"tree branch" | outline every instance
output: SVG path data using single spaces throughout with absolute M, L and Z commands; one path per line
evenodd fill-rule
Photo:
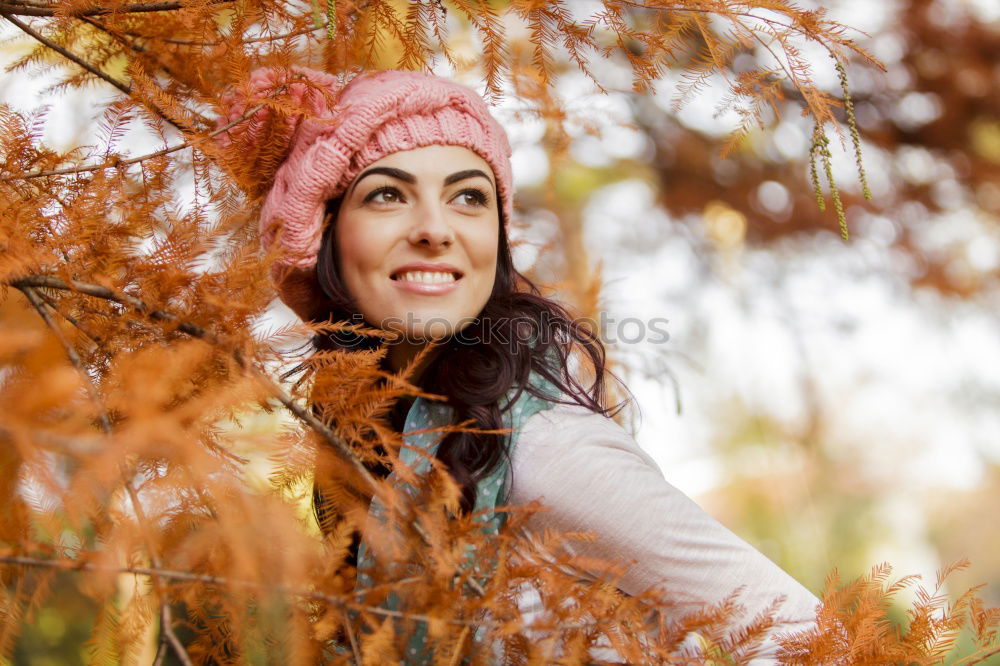
M 153 662 L 153 666 L 162 666 L 167 653 L 166 644 L 161 641 L 158 645 L 157 651 Z
M 0 3 L 0 15 L 40 43 L 108 83 L 130 97 L 132 93 L 132 86 L 112 77 L 68 50 L 46 37 L 15 17 L 16 12 L 5 9 L 10 3 Z M 158 116 L 182 133 L 192 131 L 171 118 L 155 104 L 150 101 L 149 104 Z M 82 20 L 89 20 L 84 17 L 95 14 L 88 12 L 79 14 Z M 228 2 L 232 0 L 214 0 L 218 2 Z M 172 3 L 157 3 L 161 4 L 174 4 Z
M 993 646 L 991 645 L 980 649 L 976 652 L 954 662 L 953 661 L 953 666 L 965 666 L 971 664 L 981 663 L 986 661 L 990 657 L 1000 654 L 1000 646 Z
M 48 307 L 36 291 L 36 287 L 18 287 L 34 307 L 48 327 L 53 331 L 66 351 L 70 361 L 85 381 L 89 395 L 97 407 L 102 429 L 107 437 L 111 437 L 112 433 L 111 423 L 99 394 L 78 353 L 48 312 Z M 173 630 L 171 609 L 162 582 L 157 576 L 152 579 L 160 598 L 161 641 L 168 643 L 184 666 L 194 666 L 186 650 Z M 140 527 L 153 568 L 160 568 L 160 558 L 148 529 L 148 522 L 138 494 L 130 480 L 131 473 L 122 462 L 121 470 L 122 480 L 136 516 L 136 520 Z
M 96 16 L 114 13 L 142 13 L 179 10 L 188 8 L 183 2 L 168 1 L 164 2 L 137 3 L 118 7 L 92 7 L 71 12 L 69 16 Z M 52 17 L 57 15 L 56 9 L 49 8 L 27 3 L 15 2 L 0 2 L 0 14 L 9 14 L 25 16 Z M 210 4 L 229 4 L 236 0 L 211 0 Z
M 343 624 L 346 633 L 355 659 L 355 663 L 359 666 L 363 663 L 362 656 L 355 633 L 351 627 L 350 618 L 345 616 Z
M 140 39 L 159 41 L 165 43 L 186 46 L 205 48 L 223 45 L 226 41 L 220 40 L 208 42 L 202 41 L 186 40 L 155 35 L 148 35 L 133 31 L 124 31 L 123 34 Z M 259 37 L 242 40 L 238 43 L 245 44 L 271 42 L 307 34 L 321 30 L 326 30 L 327 25 L 324 21 L 321 25 L 301 29 L 267 37 Z
M 15 555 L 0 555 L 0 563 L 27 567 L 46 568 L 71 571 L 104 572 L 147 576 L 154 579 L 159 578 L 180 582 L 199 583 L 221 587 L 239 587 L 260 590 L 274 590 L 282 594 L 323 601 L 342 609 L 367 612 L 385 617 L 431 622 L 443 621 L 449 624 L 465 627 L 488 627 L 499 628 L 499 624 L 451 618 L 434 618 L 428 615 L 388 609 L 355 600 L 369 592 L 365 590 L 354 591 L 351 596 L 334 595 L 310 589 L 304 589 L 280 584 L 276 585 L 203 574 L 152 567 L 98 565 L 77 560 L 53 560 Z
M 79 66 L 110 84 L 126 95 L 131 95 L 131 86 L 112 77 L 46 37 L 15 17 L 13 12 L 7 9 L 7 3 L 0 3 L 0 15 L 40 43 L 63 56 Z
M 102 341 L 99 337 L 88 330 L 78 319 L 67 313 L 59 310 L 54 300 L 43 292 L 37 292 L 37 294 L 48 306 L 51 310 L 59 313 L 62 318 L 79 330 L 98 347 L 100 346 Z
M 149 52 L 147 48 L 127 39 L 121 34 L 111 29 L 94 19 L 86 16 L 81 16 L 80 20 L 99 30 L 135 53 L 140 54 L 148 58 L 159 67 L 168 75 L 176 79 L 177 77 L 174 71 L 155 56 Z
M 221 347 L 221 341 L 212 333 L 197 325 L 180 320 L 174 314 L 161 310 L 151 310 L 142 300 L 127 294 L 118 293 L 106 287 L 74 280 L 68 282 L 53 276 L 35 275 L 11 281 L 10 285 L 22 291 L 26 288 L 50 288 L 77 292 L 129 306 L 153 320 L 176 323 L 176 329 L 189 335 Z M 365 483 L 374 494 L 381 494 L 381 487 L 364 465 L 338 436 L 307 409 L 298 404 L 278 385 L 269 377 L 258 372 L 258 377 L 273 396 L 299 419 L 320 435 Z M 249 365 L 238 350 L 229 350 L 234 359 L 241 368 L 248 369 Z
M 184 646 L 174 631 L 172 619 L 172 612 L 165 594 L 162 594 L 162 579 L 157 576 L 153 576 L 154 583 L 161 592 L 160 619 L 161 636 L 160 640 L 161 644 L 168 644 L 184 666 L 193 666 L 193 663 Z M 164 648 L 162 653 L 166 654 L 166 648 Z
M 26 297 L 29 302 L 35 309 L 48 327 L 52 330 L 62 345 L 71 363 L 84 379 L 87 386 L 88 394 L 98 407 L 98 414 L 102 429 L 106 435 L 110 435 L 112 430 L 110 420 L 101 402 L 95 386 L 86 371 L 81 358 L 76 350 L 50 315 L 47 304 L 41 298 L 34 287 L 29 286 L 25 287 L 15 285 Z
M 310 411 L 299 404 L 268 376 L 249 365 L 239 350 L 227 349 L 238 365 L 245 370 L 252 370 L 271 395 L 300 420 L 321 436 L 331 446 L 338 457 L 349 466 L 372 494 L 385 500 L 385 492 L 362 462 L 337 435 Z M 177 330 L 225 349 L 220 340 L 213 334 L 198 326 L 178 319 L 175 315 L 162 310 L 150 310 L 142 300 L 126 294 L 119 294 L 106 287 L 74 280 L 67 282 L 53 276 L 36 275 L 15 280 L 9 283 L 17 289 L 48 288 L 75 291 L 99 298 L 128 305 L 153 320 L 177 322 Z M 417 520 L 410 520 L 409 525 L 426 545 L 431 545 L 431 538 Z M 479 597 L 485 596 L 485 591 L 478 581 L 470 577 L 465 582 Z
M 191 140 L 147 154 L 127 159 L 118 159 L 99 164 L 42 171 L 30 172 L 26 174 L 0 176 L 0 182 L 6 182 L 12 180 L 24 180 L 52 176 L 90 172 L 106 168 L 127 166 L 175 152 L 188 147 L 193 147 L 198 143 L 216 136 L 247 120 L 267 104 L 261 103 L 250 109 L 239 118 L 213 131 L 202 138 Z M 285 87 L 275 90 L 275 94 L 280 93 Z
M 54 276 L 36 275 L 10 281 L 10 285 L 20 290 L 24 287 L 32 287 L 49 288 L 77 292 L 130 306 L 152 319 L 160 321 L 177 321 L 177 316 L 161 310 L 150 310 L 142 300 L 123 293 L 117 293 L 110 289 L 99 285 L 72 280 L 68 282 Z M 217 339 L 206 330 L 196 325 L 185 322 L 180 322 L 177 329 L 188 334 L 214 343 L 218 343 Z

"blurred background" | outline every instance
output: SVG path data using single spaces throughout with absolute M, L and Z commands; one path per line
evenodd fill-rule
M 1000 606 L 1000 217 L 1000 3 L 993 0 L 828 1 L 829 17 L 863 31 L 856 40 L 886 65 L 885 73 L 863 63 L 847 67 L 873 200 L 863 200 L 852 153 L 833 138 L 834 169 L 846 210 L 850 241 L 842 241 L 833 210 L 819 211 L 807 169 L 812 127 L 794 97 L 726 159 L 718 153 L 739 118 L 719 109 L 729 86 L 722 77 L 674 110 L 680 70 L 660 82 L 653 96 L 633 94 L 628 66 L 610 59 L 593 63 L 606 95 L 566 62 L 557 89 L 567 108 L 568 144 L 512 99 L 495 110 L 510 132 L 520 213 L 516 259 L 522 269 L 559 286 L 561 297 L 599 322 L 617 371 L 637 399 L 624 422 L 660 464 L 667 479 L 818 594 L 834 567 L 848 580 L 888 561 L 898 575 L 917 573 L 932 588 L 935 570 L 966 556 L 972 565 L 948 579 L 951 593 L 985 582 L 987 602 Z M 59 148 L 91 141 L 95 113 L 112 95 L 101 86 L 78 92 L 48 91 L 45 76 L 30 70 L 2 75 L 0 101 L 25 110 L 48 104 L 45 139 Z M 62 664 L 79 662 L 87 601 L 67 587 L 42 613 L 20 642 L 17 663 Z M 476 85 L 476 44 L 464 25 L 451 26 L 460 70 L 441 64 L 435 70 Z M 841 96 L 833 60 L 817 48 L 813 74 L 822 89 Z M 0 58 L 6 65 L 25 51 L 25 41 L 0 22 Z M 292 316 L 276 303 L 263 324 L 276 327 Z M 134 152 L 150 148 L 149 138 L 135 132 Z M 581 0 L 573 8 L 583 17 L 597 7 Z M 278 424 L 265 418 L 252 423 L 264 432 Z M 771 59 L 764 49 L 740 58 Z
M 807 167 L 812 128 L 793 99 L 769 125 L 724 159 L 718 153 L 739 118 L 717 109 L 727 90 L 723 79 L 673 111 L 678 76 L 662 81 L 654 97 L 594 93 L 587 79 L 568 70 L 560 84 L 569 109 L 581 116 L 565 161 L 553 163 L 542 148 L 545 126 L 510 119 L 515 147 L 514 169 L 527 226 L 522 257 L 541 274 L 569 280 L 578 303 L 589 304 L 591 275 L 601 280 L 596 316 L 640 408 L 632 422 L 638 440 L 660 463 L 669 480 L 817 592 L 833 567 L 851 579 L 885 560 L 900 574 L 919 573 L 931 587 L 937 568 L 967 556 L 972 566 L 950 579 L 952 591 L 985 582 L 992 604 L 1000 602 L 1000 401 L 1000 2 L 905 0 L 896 2 L 825 2 L 831 17 L 867 33 L 857 40 L 888 67 L 885 74 L 865 65 L 847 67 L 873 200 L 863 200 L 852 153 L 833 140 L 834 170 L 847 211 L 850 241 L 842 241 L 832 209 L 818 210 Z M 817 49 L 814 75 L 820 87 L 839 97 L 837 74 L 829 57 Z M 609 62 L 602 74 L 622 91 L 630 86 L 629 72 Z

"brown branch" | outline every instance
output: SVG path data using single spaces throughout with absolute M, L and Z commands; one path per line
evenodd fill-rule
M 165 73 L 177 81 L 178 77 L 171 67 L 166 64 L 156 55 L 144 46 L 126 38 L 123 33 L 110 28 L 95 19 L 85 16 L 80 16 L 81 20 L 106 34 L 119 43 L 137 54 L 150 60 L 155 66 L 160 68 Z M 204 115 L 188 108 L 189 113 L 196 115 L 203 122 L 208 122 Z M 169 122 L 172 121 L 158 110 L 158 114 Z M 175 123 L 171 123 L 179 129 L 184 129 Z
M 165 643 L 160 642 L 158 646 L 156 654 L 152 666 L 162 666 L 167 652 L 168 651 L 165 647 Z
M 123 34 L 141 39 L 160 41 L 166 43 L 187 46 L 206 48 L 223 45 L 229 43 L 223 40 L 211 41 L 212 42 L 202 41 L 186 40 L 155 35 L 148 35 L 133 31 L 123 31 Z M 266 37 L 259 37 L 242 40 L 238 44 L 248 44 L 255 43 L 272 42 L 291 37 L 294 37 L 326 29 L 328 24 L 324 23 L 321 25 L 297 30 L 277 35 Z
M 178 151 L 188 147 L 193 147 L 200 141 L 208 140 L 247 120 L 267 104 L 261 103 L 250 109 L 239 118 L 215 130 L 202 138 L 191 140 L 147 154 L 127 159 L 118 159 L 100 164 L 32 172 L 20 175 L 10 175 L 0 177 L 0 183 L 12 180 L 24 180 L 51 176 L 66 175 L 96 171 L 101 169 L 128 166 Z M 278 94 L 283 87 L 274 92 Z
M 800 83 L 797 76 L 792 72 L 795 70 L 789 70 L 767 42 L 755 31 L 751 31 L 752 36 L 763 48 L 767 50 L 778 65 L 780 67 L 796 89 L 800 91 L 800 95 L 804 84 Z
M 193 666 L 193 663 L 184 646 L 174 631 L 173 627 L 172 612 L 168 602 L 164 594 L 161 598 L 160 616 L 161 638 L 160 640 L 161 644 L 169 644 L 175 654 L 184 666 Z M 153 576 L 154 583 L 158 586 L 162 585 L 162 580 L 157 576 Z M 167 650 L 164 647 L 163 652 L 165 656 Z
M 131 86 L 118 80 L 102 71 L 46 37 L 15 17 L 13 12 L 7 9 L 8 3 L 0 3 L 0 15 L 40 43 L 63 56 L 79 66 L 110 84 L 127 95 L 131 95 Z
M 159 578 L 180 582 L 197 583 L 222 587 L 239 587 L 260 590 L 273 590 L 289 596 L 295 596 L 322 601 L 346 610 L 369 612 L 380 616 L 429 622 L 443 621 L 449 624 L 465 627 L 485 627 L 500 628 L 499 624 L 451 618 L 434 618 L 428 615 L 388 609 L 360 602 L 354 599 L 368 593 L 366 589 L 352 593 L 354 598 L 284 585 L 233 579 L 227 577 L 150 567 L 98 565 L 76 560 L 52 560 L 16 555 L 0 555 L 0 563 L 30 567 L 55 569 L 67 571 L 105 572 L 147 576 L 154 579 Z
M 343 621 L 345 632 L 348 638 L 356 664 L 359 666 L 363 663 L 361 653 L 355 633 L 351 626 L 350 617 L 345 616 Z
M 101 403 L 97 390 L 85 369 L 82 360 L 77 351 L 50 315 L 47 305 L 38 294 L 35 287 L 13 285 L 23 292 L 29 302 L 35 309 L 48 327 L 52 330 L 62 345 L 71 363 L 84 379 L 87 386 L 88 394 L 98 407 L 98 414 L 102 429 L 107 435 L 111 435 L 111 422 Z
M 73 291 L 127 305 L 150 318 L 159 321 L 177 322 L 177 330 L 224 348 L 215 335 L 196 325 L 179 320 L 177 316 L 162 310 L 150 310 L 142 300 L 126 294 L 119 294 L 106 287 L 74 280 L 67 282 L 53 276 L 30 276 L 12 281 L 10 285 L 21 290 L 36 288 L 50 288 Z M 383 489 L 360 460 L 337 435 L 310 411 L 299 404 L 268 376 L 249 366 L 239 350 L 228 350 L 238 365 L 245 370 L 254 370 L 269 393 L 294 415 L 330 444 L 337 455 L 362 480 L 373 495 L 384 495 Z M 425 544 L 431 545 L 431 538 L 415 519 L 408 522 Z M 485 596 L 485 591 L 478 581 L 470 577 L 464 582 L 480 597 Z
M 99 336 L 91 332 L 77 319 L 73 316 L 65 312 L 59 310 L 57 303 L 50 297 L 43 292 L 36 292 L 39 297 L 48 305 L 51 310 L 59 313 L 62 318 L 79 330 L 98 347 L 101 345 L 102 341 Z
M 112 426 L 102 400 L 77 351 L 50 315 L 47 304 L 41 299 L 35 287 L 18 286 L 46 324 L 55 334 L 64 348 L 70 361 L 85 381 L 89 395 L 97 407 L 102 430 L 109 438 L 112 434 Z M 172 615 L 162 582 L 158 577 L 153 577 L 160 599 L 161 641 L 167 642 L 184 666 L 194 666 L 186 650 L 172 629 Z M 128 495 L 144 538 L 151 562 L 155 568 L 160 568 L 160 560 L 153 541 L 148 530 L 148 522 L 138 494 L 130 480 L 130 472 L 122 462 L 121 473 L 124 487 Z
M 974 664 L 984 662 L 991 657 L 1000 654 L 1000 646 L 987 646 L 976 652 L 954 662 L 952 662 L 953 666 L 964 666 L 968 664 Z
M 114 13 L 142 13 L 178 10 L 189 8 L 182 2 L 161 2 L 138 3 L 117 7 L 92 7 L 72 12 L 68 16 L 96 16 Z M 52 17 L 57 15 L 57 11 L 53 8 L 41 7 L 35 4 L 16 2 L 0 2 L 0 14 L 11 14 L 25 16 Z M 211 0 L 211 4 L 227 4 L 236 0 Z
M 50 288 L 77 292 L 126 305 L 156 321 L 176 323 L 176 329 L 193 337 L 204 340 L 218 346 L 222 346 L 221 342 L 215 335 L 201 327 L 189 322 L 179 320 L 177 316 L 163 310 L 151 310 L 142 300 L 124 293 L 118 293 L 106 287 L 74 280 L 68 282 L 53 276 L 35 275 L 11 281 L 10 285 L 23 291 L 26 288 Z M 333 448 L 342 461 L 347 463 L 372 491 L 378 493 L 381 487 L 364 465 L 338 436 L 307 409 L 298 404 L 274 381 L 262 373 L 258 376 L 271 394 L 298 418 L 324 438 Z M 249 369 L 246 361 L 238 350 L 230 350 L 240 368 Z
M 755 39 L 770 52 L 774 59 L 784 71 L 792 85 L 803 98 L 810 109 L 809 97 L 803 92 L 810 86 L 799 82 L 797 77 L 787 70 L 779 57 L 757 36 L 758 28 L 735 19 L 753 19 L 769 26 L 776 31 L 782 29 L 818 43 L 832 56 L 836 58 L 836 53 L 830 44 L 834 43 L 852 50 L 885 72 L 885 66 L 858 47 L 852 41 L 836 37 L 827 32 L 817 33 L 795 22 L 795 17 L 789 17 L 792 23 L 787 24 L 775 19 L 755 14 L 751 10 L 721 13 L 714 9 L 710 9 L 684 6 L 682 10 L 691 13 L 708 14 L 725 17 L 742 29 L 754 35 Z M 650 7 L 644 3 L 633 0 L 622 0 L 623 5 L 643 10 L 652 9 L 663 11 L 673 9 L 666 6 Z M 827 21 L 827 25 L 837 28 L 848 28 L 837 22 Z M 870 36 L 863 31 L 852 28 L 862 35 Z
M 113 30 L 94 19 L 86 16 L 81 16 L 80 20 L 108 35 L 113 39 L 135 53 L 140 54 L 148 58 L 164 71 L 167 75 L 176 79 L 178 78 L 174 72 L 158 58 L 152 54 L 143 46 L 126 39 L 119 33 Z
M 69 437 L 49 432 L 32 430 L 31 434 L 39 443 L 41 447 L 66 455 L 83 457 L 100 453 L 104 450 L 105 443 L 95 438 Z M 12 430 L 7 427 L 0 425 L 0 437 L 13 438 L 18 431 Z
M 141 312 L 152 319 L 160 321 L 177 321 L 177 316 L 161 310 L 150 310 L 142 300 L 124 293 L 117 293 L 109 288 L 98 285 L 72 280 L 68 282 L 54 276 L 36 275 L 10 281 L 10 285 L 18 289 L 25 287 L 49 288 L 77 292 L 129 306 Z M 217 343 L 215 337 L 199 326 L 185 322 L 179 322 L 177 329 L 198 338 Z
M 132 86 L 112 77 L 68 50 L 46 37 L 15 17 L 17 13 L 6 9 L 11 3 L 0 3 L 0 15 L 40 43 L 63 56 L 84 69 L 110 84 L 125 94 L 131 96 L 132 92 Z M 187 132 L 192 131 L 173 119 L 153 102 L 149 101 L 149 105 L 157 115 L 181 132 Z M 85 17 L 95 15 L 89 12 L 84 12 L 79 15 L 81 19 L 93 23 Z M 232 0 L 214 0 L 218 2 L 228 2 Z

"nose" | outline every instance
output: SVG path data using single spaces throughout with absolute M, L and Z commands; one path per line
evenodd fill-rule
M 454 241 L 454 231 L 447 217 L 442 205 L 433 202 L 414 207 L 413 211 L 414 215 L 408 239 L 411 244 L 418 245 L 424 245 L 434 248 L 450 246 Z

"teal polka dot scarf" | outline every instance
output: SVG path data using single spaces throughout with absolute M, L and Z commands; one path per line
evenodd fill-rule
M 446 404 L 417 397 L 408 411 L 403 431 L 404 446 L 400 452 L 400 461 L 419 476 L 424 477 L 432 468 L 430 460 L 434 456 L 443 433 L 425 431 L 438 427 L 455 423 L 454 409 Z M 482 515 L 483 531 L 488 534 L 496 534 L 504 525 L 506 517 L 505 513 L 491 513 L 494 508 L 505 503 L 510 483 L 510 462 L 505 459 L 492 473 L 478 484 L 474 513 Z M 513 429 L 509 435 L 509 451 L 513 452 L 522 426 L 532 416 L 540 411 L 553 407 L 556 403 L 522 391 L 511 408 L 504 413 L 504 427 Z M 426 642 L 426 623 L 419 622 L 405 648 L 404 664 L 425 664 L 433 662 L 433 652 Z M 363 538 L 358 551 L 358 569 L 356 590 L 360 591 L 372 586 L 370 572 L 376 564 L 371 544 Z M 378 499 L 372 501 L 369 513 L 368 528 L 385 522 L 385 508 Z M 533 371 L 530 382 L 548 396 L 561 396 L 561 391 Z M 393 473 L 387 478 L 392 487 L 411 496 L 416 496 L 416 489 Z M 391 593 L 381 605 L 384 609 L 396 611 L 403 609 L 402 601 Z M 501 406 L 511 404 L 517 391 L 511 388 Z M 489 571 L 483 571 L 477 576 L 481 581 L 489 578 Z M 480 566 L 469 553 L 475 567 Z

